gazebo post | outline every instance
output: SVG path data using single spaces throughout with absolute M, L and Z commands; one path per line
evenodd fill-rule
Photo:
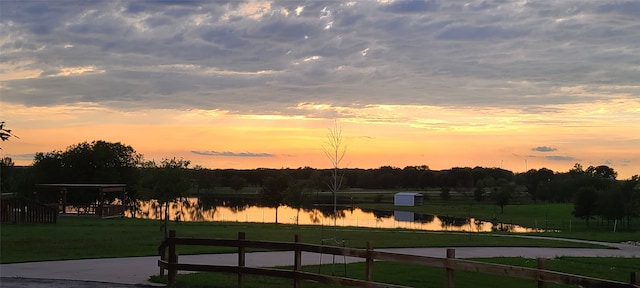
M 98 214 L 100 218 L 103 218 L 103 214 L 104 200 L 104 192 L 102 187 L 99 187 L 99 204 L 98 206 L 99 210 Z
M 122 205 L 122 216 L 124 217 L 125 212 L 127 209 L 127 205 L 128 203 L 126 201 L 126 187 L 123 187 L 122 192 L 122 201 L 121 199 Z
M 61 191 L 63 195 L 62 196 L 62 214 L 64 214 L 66 213 L 67 195 L 67 189 L 63 187 Z

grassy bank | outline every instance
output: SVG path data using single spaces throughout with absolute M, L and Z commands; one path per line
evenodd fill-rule
M 592 220 L 588 227 L 584 220 L 572 216 L 573 204 L 565 203 L 523 204 L 506 205 L 503 214 L 498 206 L 492 204 L 462 201 L 440 201 L 428 201 L 424 205 L 411 207 L 404 207 L 400 209 L 418 213 L 467 218 L 472 217 L 479 220 L 514 224 L 526 227 L 553 230 L 553 232 L 545 233 L 536 233 L 536 235 L 559 237 L 609 242 L 622 242 L 640 239 L 640 230 L 630 231 L 622 230 L 622 223 L 618 223 L 616 231 L 612 231 L 615 224 L 611 222 Z M 363 208 L 385 210 L 395 210 L 399 208 L 390 203 L 367 203 L 357 205 Z M 640 227 L 639 220 L 634 218 L 633 227 Z
M 545 261 L 546 269 L 561 272 L 623 282 L 629 282 L 630 271 L 640 271 L 640 261 L 632 258 L 593 258 L 571 257 L 560 257 Z M 374 269 L 374 281 L 416 287 L 445 287 L 445 271 L 441 268 L 386 262 L 376 262 Z M 472 272 L 456 271 L 456 287 L 488 287 L 536 287 L 536 282 L 532 280 L 526 280 L 508 277 L 482 274 Z M 178 275 L 176 287 L 188 288 L 205 287 L 237 287 L 237 275 L 214 273 L 196 273 L 190 274 Z M 346 276 L 350 278 L 364 279 L 365 267 L 363 263 L 337 265 L 334 269 L 331 265 L 302 267 L 306 271 L 317 273 L 320 272 L 331 275 L 335 271 L 335 276 Z M 247 275 L 243 287 L 286 287 L 291 285 L 292 280 L 286 279 Z M 478 261 L 533 268 L 537 265 L 534 259 L 516 258 L 490 258 L 488 259 L 472 259 Z M 310 288 L 321 287 L 341 287 L 309 282 L 304 282 L 302 286 Z M 550 285 L 546 287 L 571 287 L 573 286 Z M 152 276 L 152 280 L 162 282 L 160 278 Z
M 122 218 L 114 219 L 99 219 L 91 217 L 60 217 L 57 224 L 32 224 L 26 225 L 2 224 L 0 231 L 1 250 L 0 263 L 7 263 L 70 259 L 140 256 L 157 255 L 157 248 L 163 238 L 163 234 L 160 230 L 160 221 Z M 375 248 L 402 247 L 502 246 L 561 247 L 597 247 L 591 245 L 559 241 L 502 237 L 496 237 L 491 234 L 475 233 L 457 234 L 391 229 L 339 228 L 336 231 L 337 238 L 345 240 L 346 246 L 364 248 L 369 240 Z M 321 244 L 321 239 L 331 238 L 334 233 L 333 227 L 239 223 L 205 222 L 171 222 L 169 228 L 177 230 L 178 236 L 195 237 L 235 238 L 239 232 L 245 232 L 248 239 L 279 241 L 293 241 L 295 234 L 301 235 L 303 242 Z M 233 249 L 221 247 L 185 247 L 180 250 L 181 254 L 229 252 Z

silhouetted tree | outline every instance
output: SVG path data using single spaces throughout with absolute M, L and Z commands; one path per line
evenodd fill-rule
M 40 152 L 36 153 L 33 164 L 35 183 L 127 183 L 127 194 L 128 200 L 136 199 L 139 176 L 139 170 L 143 157 L 130 146 L 119 143 L 100 141 L 84 142 L 70 146 L 64 151 Z M 78 199 L 85 202 L 92 199 Z M 72 192 L 68 197 L 75 197 Z M 98 196 L 94 195 L 94 201 Z
M 244 178 L 237 175 L 233 175 L 229 181 L 229 186 L 234 190 L 236 194 L 241 190 L 247 186 L 247 180 Z
M 504 206 L 508 205 L 509 202 L 513 196 L 513 193 L 515 193 L 515 184 L 508 182 L 504 178 L 500 178 L 496 183 L 500 186 L 492 192 L 492 197 L 495 202 L 501 209 L 501 213 L 504 213 Z
M 284 203 L 286 189 L 289 187 L 292 177 L 288 174 L 282 171 L 275 176 L 268 176 L 264 181 L 263 187 L 260 192 L 261 202 L 268 207 L 272 207 L 276 209 L 275 223 L 278 223 L 278 207 Z
M 19 138 L 11 132 L 13 131 L 5 128 L 5 123 L 6 122 L 2 121 L 0 123 L 0 138 L 3 142 L 8 140 L 11 138 L 9 137 Z M 1 147 L 0 149 L 2 149 Z
M 147 189 L 146 191 L 148 196 L 157 200 L 161 207 L 164 206 L 164 212 L 161 220 L 164 224 L 162 228 L 166 237 L 168 237 L 169 204 L 177 200 L 178 198 L 187 196 L 187 193 L 191 186 L 190 182 L 186 176 L 186 171 L 191 161 L 173 158 L 171 159 L 163 159 L 158 167 L 154 162 L 149 163 L 151 167 L 148 176 L 144 181 L 144 185 Z
M 596 189 L 592 185 L 587 187 L 581 187 L 578 191 L 575 196 L 574 203 L 574 209 L 572 213 L 574 216 L 585 220 L 588 227 L 589 225 L 589 220 L 593 218 L 596 213 L 597 207 L 597 202 L 598 194 Z

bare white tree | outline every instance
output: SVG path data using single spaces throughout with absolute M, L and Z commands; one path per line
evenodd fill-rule
M 346 145 L 343 145 L 342 130 L 337 121 L 334 122 L 334 127 L 329 129 L 327 137 L 327 143 L 322 147 L 323 151 L 330 162 L 332 166 L 332 178 L 329 187 L 334 199 L 334 226 L 336 226 L 337 212 L 337 194 L 342 184 L 344 174 L 339 174 L 340 170 L 340 165 L 346 153 Z
M 340 173 L 341 163 L 346 153 L 347 149 L 346 145 L 343 144 L 342 130 L 338 123 L 337 119 L 334 123 L 333 128 L 328 129 L 327 142 L 322 147 L 323 151 L 330 162 L 332 166 L 332 172 L 331 183 L 329 183 L 329 188 L 333 195 L 334 236 L 330 239 L 322 239 L 323 244 L 327 240 L 336 244 L 340 244 L 344 245 L 344 241 L 338 241 L 337 236 L 337 219 L 338 215 L 337 208 L 337 194 L 342 184 L 344 176 L 344 173 Z M 335 255 L 333 255 L 332 273 L 335 275 L 335 268 L 336 262 Z

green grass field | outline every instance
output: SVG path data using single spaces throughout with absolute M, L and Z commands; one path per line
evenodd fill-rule
M 160 230 L 160 221 L 122 218 L 110 219 L 99 219 L 92 217 L 64 216 L 59 218 L 58 224 L 30 224 L 26 225 L 4 224 L 0 227 L 1 243 L 0 263 L 71 259 L 141 256 L 157 255 L 157 248 L 163 238 L 163 234 Z M 336 232 L 339 239 L 344 239 L 348 247 L 364 248 L 369 240 L 375 248 L 402 247 L 440 247 L 463 246 L 522 246 L 545 247 L 595 247 L 595 245 L 549 240 L 497 237 L 490 233 L 467 233 L 463 234 L 433 233 L 422 231 L 391 229 L 374 229 L 339 227 Z M 170 222 L 170 228 L 177 231 L 178 236 L 193 237 L 236 238 L 239 232 L 245 232 L 248 239 L 280 241 L 292 241 L 297 233 L 305 243 L 321 244 L 321 239 L 333 237 L 333 227 L 240 223 L 208 222 Z M 217 247 L 186 247 L 179 252 L 183 254 L 231 252 L 231 248 Z
M 0 225 L 0 263 L 10 263 L 53 260 L 157 255 L 157 248 L 163 238 L 163 234 L 160 230 L 160 221 L 122 218 L 102 219 L 91 217 L 68 216 L 60 217 L 57 224 L 29 224 L 25 225 L 5 224 Z M 523 226 L 556 229 L 563 230 L 559 232 L 534 233 L 538 236 L 548 236 L 602 241 L 606 242 L 639 241 L 640 231 L 612 231 L 610 223 L 594 223 L 588 228 L 583 221 L 571 216 L 572 204 L 523 204 L 506 206 L 503 215 L 496 206 L 486 203 L 470 205 L 463 202 L 454 201 L 438 203 L 430 202 L 423 206 L 402 208 L 419 213 L 473 218 L 513 223 Z M 438 233 L 410 230 L 339 227 L 334 231 L 339 239 L 344 239 L 347 247 L 365 248 L 368 240 L 377 248 L 404 247 L 523 246 L 538 247 L 603 247 L 594 245 L 544 239 L 530 239 L 502 236 L 509 233 Z M 169 228 L 177 231 L 178 236 L 195 237 L 235 238 L 239 232 L 245 232 L 248 239 L 280 241 L 292 241 L 296 234 L 301 235 L 303 242 L 321 244 L 321 239 L 333 237 L 334 227 L 218 222 L 171 222 Z M 561 257 L 547 261 L 547 269 L 594 277 L 628 282 L 630 271 L 640 271 L 640 262 L 635 258 L 587 258 Z M 443 269 L 404 264 L 376 262 L 376 281 L 419 287 L 442 287 L 444 280 Z M 535 282 L 526 280 L 464 272 L 456 272 L 457 287 L 535 287 Z M 236 287 L 237 276 L 233 275 L 196 273 L 178 276 L 178 287 L 213 287 Z M 279 287 L 291 285 L 292 280 L 250 276 L 245 287 Z M 233 248 L 217 247 L 179 247 L 179 254 L 213 253 L 234 252 Z M 533 267 L 535 261 L 531 259 L 513 258 L 491 258 L 478 260 L 512 265 Z M 346 266 L 349 277 L 361 278 L 364 273 L 364 264 L 350 264 Z M 358 205 L 363 208 L 390 210 L 396 209 L 392 204 L 383 202 Z M 326 266 L 320 268 L 316 266 L 304 267 L 312 271 L 328 273 Z M 305 282 L 303 287 L 328 287 L 324 285 Z

